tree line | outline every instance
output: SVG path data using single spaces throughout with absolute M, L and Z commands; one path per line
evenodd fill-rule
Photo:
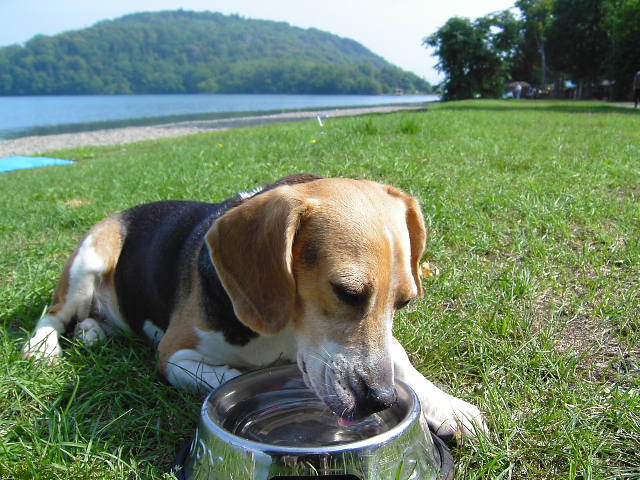
M 526 82 L 536 88 L 536 92 L 558 96 L 569 95 L 580 98 L 629 99 L 631 94 L 633 76 L 640 68 L 640 0 L 517 0 L 512 9 L 494 13 L 473 20 L 460 17 L 452 17 L 434 33 L 423 40 L 424 46 L 434 49 L 439 61 L 436 68 L 446 75 L 442 87 L 444 99 L 457 99 L 477 97 L 498 97 L 504 94 L 511 82 Z M 571 88 L 567 89 L 567 80 Z
M 89 28 L 53 36 L 36 36 L 24 44 L 0 48 L 0 95 L 116 94 L 145 93 L 297 93 L 320 94 L 365 94 L 431 92 L 431 86 L 416 75 L 394 66 L 353 40 L 339 37 L 316 29 L 301 29 L 282 22 L 255 20 L 209 12 L 191 12 L 182 10 L 128 15 L 115 20 L 101 22 Z

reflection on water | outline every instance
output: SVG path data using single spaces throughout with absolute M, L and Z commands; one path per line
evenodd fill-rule
M 340 417 L 327 408 L 325 404 L 308 390 L 281 390 L 262 393 L 235 406 L 229 414 L 223 426 L 236 435 L 255 441 L 281 446 L 316 447 L 336 445 L 363 440 L 385 432 L 399 423 L 401 414 L 393 407 L 368 417 L 359 422 L 347 425 L 340 421 Z

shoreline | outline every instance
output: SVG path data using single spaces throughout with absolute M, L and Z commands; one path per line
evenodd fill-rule
M 272 123 L 280 123 L 316 119 L 320 114 L 322 119 L 334 117 L 355 116 L 373 113 L 390 113 L 399 111 L 424 109 L 426 104 L 398 104 L 390 105 L 366 107 L 348 107 L 284 112 L 274 114 L 242 116 L 208 120 L 190 120 L 160 124 L 151 126 L 132 126 L 79 132 L 23 137 L 0 141 L 0 158 L 15 155 L 30 155 L 66 149 L 88 146 L 109 146 L 133 143 L 146 140 L 176 137 L 209 131 L 220 131 L 240 127 Z

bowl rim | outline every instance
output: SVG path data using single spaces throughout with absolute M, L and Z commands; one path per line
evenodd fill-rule
M 394 381 L 397 387 L 404 389 L 412 400 L 412 406 L 402 420 L 385 432 L 360 440 L 341 444 L 316 447 L 302 447 L 283 445 L 277 445 L 248 439 L 232 433 L 213 421 L 208 414 L 208 405 L 219 390 L 244 380 L 244 377 L 254 374 L 294 368 L 299 372 L 295 364 L 281 366 L 269 367 L 248 372 L 233 378 L 211 391 L 206 397 L 202 405 L 200 420 L 210 432 L 226 443 L 238 448 L 269 453 L 300 455 L 320 455 L 333 454 L 369 448 L 378 448 L 389 443 L 401 435 L 415 422 L 420 422 L 421 408 L 420 401 L 415 391 L 406 383 L 398 379 Z

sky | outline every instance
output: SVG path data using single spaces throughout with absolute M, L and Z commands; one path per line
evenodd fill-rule
M 23 43 L 37 34 L 52 35 L 66 31 L 86 28 L 101 20 L 112 19 L 130 13 L 146 11 L 172 10 L 213 11 L 250 18 L 283 21 L 295 26 L 305 28 L 312 27 L 355 40 L 393 64 L 417 74 L 434 85 L 443 79 L 435 68 L 437 58 L 421 44 L 424 38 L 433 33 L 451 17 L 458 16 L 473 18 L 512 7 L 516 0 L 255 0 L 23 0 L 0 0 L 0 46 Z

